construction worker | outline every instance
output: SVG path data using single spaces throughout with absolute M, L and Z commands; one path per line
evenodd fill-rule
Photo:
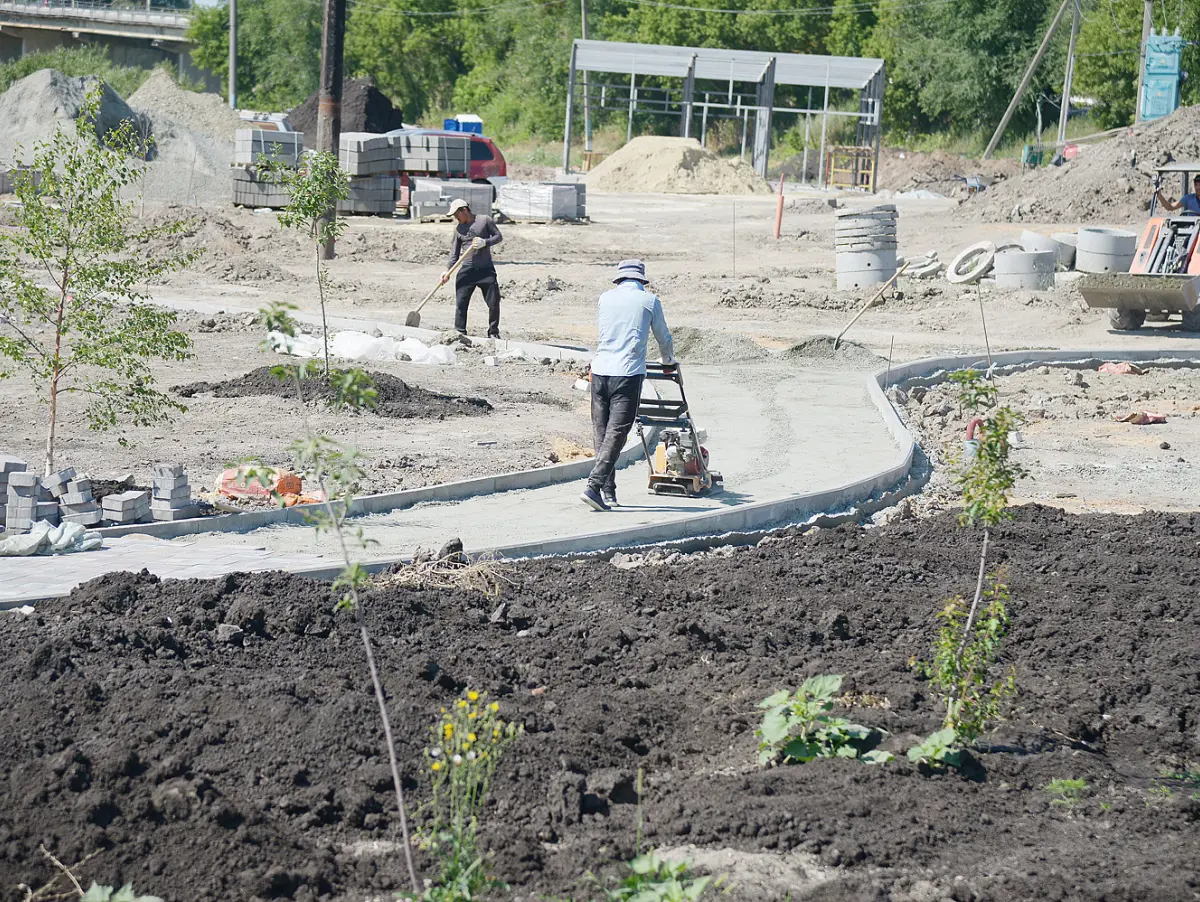
M 1169 213 L 1182 209 L 1182 215 L 1200 215 L 1200 172 L 1193 178 L 1193 192 L 1185 194 L 1180 200 L 1176 201 L 1166 198 L 1160 189 L 1156 192 L 1158 200 Z
M 479 287 L 489 312 L 487 337 L 499 339 L 500 293 L 490 248 L 504 240 L 491 216 L 474 214 L 465 200 L 456 199 L 451 202 L 450 212 L 456 223 L 446 271 L 441 276 L 442 285 L 449 279 L 450 270 L 465 250 L 469 249 L 471 253 L 458 272 L 455 285 L 456 295 L 455 328 L 459 334 L 466 335 L 468 307 L 475 289 Z
M 595 511 L 607 511 L 618 504 L 615 486 L 615 469 L 617 460 L 636 418 L 646 371 L 646 354 L 649 335 L 653 331 L 664 366 L 674 366 L 673 343 L 659 298 L 646 290 L 645 266 L 641 260 L 626 260 L 620 263 L 613 281 L 617 287 L 606 292 L 599 298 L 597 349 L 591 364 L 591 411 L 595 449 L 595 462 L 581 499 Z

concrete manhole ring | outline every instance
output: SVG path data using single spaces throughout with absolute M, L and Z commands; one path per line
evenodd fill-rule
M 946 275 L 948 281 L 954 284 L 970 283 L 977 280 L 986 274 L 993 266 L 996 253 L 996 247 L 992 242 L 984 241 L 966 248 L 957 255 L 947 268 Z

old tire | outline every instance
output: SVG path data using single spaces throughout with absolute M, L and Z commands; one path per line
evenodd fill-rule
M 1115 330 L 1128 331 L 1139 329 L 1145 323 L 1146 312 L 1141 310 L 1123 309 L 1115 309 L 1110 312 L 1110 323 Z
M 1182 326 L 1183 330 L 1191 332 L 1200 332 L 1200 307 L 1190 311 L 1183 311 L 1181 314 Z

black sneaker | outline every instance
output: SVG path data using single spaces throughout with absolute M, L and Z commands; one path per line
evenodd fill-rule
M 612 510 L 601 495 L 589 486 L 580 496 L 581 500 L 595 511 L 602 512 L 606 512 Z
M 606 503 L 611 507 L 615 507 L 620 506 L 616 494 L 615 489 L 603 489 L 601 492 L 601 496 L 604 502 Z

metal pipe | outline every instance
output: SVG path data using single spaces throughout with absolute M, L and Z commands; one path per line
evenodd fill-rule
M 228 86 L 229 104 L 231 109 L 237 109 L 237 0 L 229 0 L 228 10 L 229 14 L 229 59 Z
M 592 137 L 589 82 L 589 72 L 585 69 L 583 73 L 583 99 L 585 136 L 584 151 L 589 153 L 592 149 Z M 587 0 L 580 0 L 581 10 L 581 35 L 583 40 L 587 40 Z
M 1135 100 L 1135 109 L 1134 124 L 1140 123 L 1143 118 L 1142 113 L 1143 100 L 1142 96 L 1147 43 L 1153 29 L 1153 0 L 1144 0 L 1142 35 L 1139 53 L 1139 64 L 1137 84 L 1137 92 Z
M 807 173 L 809 146 L 811 116 L 811 112 L 805 111 L 805 132 L 802 169 L 802 184 L 807 186 Z M 810 85 L 808 93 L 808 107 L 811 108 L 812 102 L 812 88 Z
M 707 123 L 709 104 L 708 100 L 709 96 L 708 92 L 705 92 L 705 101 L 703 105 L 701 131 L 701 143 L 702 147 L 706 147 L 706 139 Z
M 569 63 L 568 88 L 566 102 L 562 165 L 564 175 L 569 172 L 570 150 L 570 144 L 572 136 L 573 116 L 573 106 L 575 86 L 577 50 L 577 45 L 573 44 Z
M 1078 0 L 1073 3 L 1072 25 L 1065 69 L 1063 94 L 1060 109 L 1060 116 L 1057 141 L 1060 145 L 1065 141 L 1070 109 L 1070 100 L 1074 71 L 1076 43 L 1080 25 L 1081 12 Z
M 743 114 L 742 118 L 743 126 L 741 140 L 740 158 L 744 161 L 746 151 L 748 122 L 748 111 Z
M 825 153 L 830 87 L 829 81 L 830 67 L 827 62 L 826 79 L 824 89 L 824 108 L 822 116 L 822 122 L 818 179 L 818 185 L 825 188 Z
M 632 139 L 632 123 L 635 105 L 636 105 L 636 92 L 635 73 L 631 71 L 630 78 L 630 92 L 628 112 L 627 143 Z

